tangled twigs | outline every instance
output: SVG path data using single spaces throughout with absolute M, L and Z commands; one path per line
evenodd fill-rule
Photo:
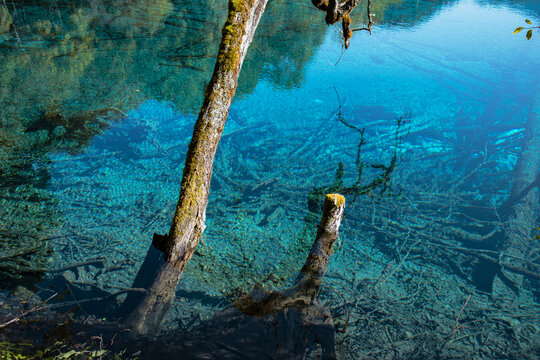
M 102 265 L 108 260 L 104 258 L 95 258 L 97 259 L 93 259 L 83 262 L 76 263 L 65 266 L 58 268 L 45 269 L 44 272 L 51 273 L 57 273 L 76 268 L 89 265 Z
M 375 14 L 371 13 L 370 6 L 370 0 L 368 0 L 367 3 L 367 9 L 368 23 L 366 27 L 358 28 L 351 30 L 351 34 L 350 34 L 352 37 L 352 32 L 359 31 L 368 31 L 371 35 L 371 28 L 374 23 L 373 20 L 373 16 L 374 18 Z
M 421 237 L 415 243 L 410 246 L 407 252 L 396 267 L 392 267 L 395 263 L 394 261 L 387 267 L 377 282 L 375 286 L 380 285 L 385 282 L 397 271 L 403 266 L 404 262 L 405 262 L 416 245 L 422 241 Z
M 467 180 L 473 176 L 479 169 L 485 166 L 491 162 L 489 161 L 488 160 L 488 144 L 486 143 L 484 147 L 483 158 L 483 160 L 470 172 L 466 175 L 462 177 L 452 185 L 451 191 L 454 192 L 461 185 Z
M 351 314 L 347 307 L 348 302 L 347 302 L 342 294 L 334 289 L 332 289 L 336 295 L 337 295 L 341 298 L 342 302 L 342 304 L 341 308 L 343 308 L 347 315 L 346 319 L 342 325 L 335 322 L 335 332 L 337 333 L 341 333 L 345 334 L 347 331 L 351 315 Z
M 456 318 L 455 327 L 453 333 L 456 333 L 460 328 L 459 320 L 461 315 L 463 311 L 467 305 L 471 297 L 471 294 L 469 294 L 464 304 L 460 310 Z
M 469 294 L 465 302 L 458 313 L 457 318 L 456 316 L 455 324 L 454 328 L 451 334 L 447 337 L 446 341 L 442 344 L 441 351 L 443 350 L 446 345 L 455 342 L 468 336 L 470 335 L 460 337 L 455 339 L 455 335 L 468 324 L 475 322 L 479 321 L 478 320 L 467 323 L 464 324 L 459 321 L 462 314 L 464 310 L 467 306 L 472 295 L 473 294 Z

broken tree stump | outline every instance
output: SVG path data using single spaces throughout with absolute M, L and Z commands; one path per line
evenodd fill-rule
M 187 334 L 187 340 L 183 340 L 182 354 L 185 358 L 196 359 L 259 359 L 264 358 L 287 359 L 304 359 L 308 350 L 320 346 L 323 359 L 335 359 L 335 347 L 334 340 L 335 328 L 330 311 L 317 303 L 316 296 L 327 270 L 342 218 L 345 204 L 345 198 L 337 194 L 326 195 L 323 214 L 314 243 L 304 265 L 299 273 L 293 286 L 287 289 L 268 292 L 256 289 L 238 299 L 230 306 L 219 312 L 209 321 L 204 323 Z

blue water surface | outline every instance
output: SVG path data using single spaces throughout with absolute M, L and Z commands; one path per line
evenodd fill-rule
M 320 200 L 326 190 L 345 193 L 347 205 L 340 236 L 319 296 L 343 331 L 335 335 L 340 358 L 434 358 L 436 350 L 441 358 L 533 358 L 539 349 L 538 279 L 519 277 L 519 292 L 509 292 L 499 279 L 500 268 L 468 253 L 478 250 L 487 256 L 502 249 L 498 232 L 508 228 L 500 208 L 512 191 L 512 177 L 530 126 L 540 127 L 540 30 L 527 41 L 524 32 L 511 34 L 517 26 L 540 23 L 540 8 L 535 1 L 385 1 L 376 10 L 373 32 L 355 31 L 349 49 L 344 50 L 338 26 L 325 27 L 322 15 L 308 3 L 296 9 L 296 28 L 278 16 L 279 2 L 271 2 L 265 16 L 278 19 L 263 18 L 248 56 L 216 156 L 204 236 L 180 283 L 174 316 L 187 319 L 196 313 L 204 320 L 239 295 L 256 287 L 283 288 L 291 285 L 308 252 L 315 234 L 320 210 L 309 200 Z M 54 268 L 103 256 L 125 266 L 118 271 L 100 273 L 92 268 L 63 275 L 76 284 L 91 284 L 111 292 L 130 286 L 155 234 L 168 232 L 179 191 L 185 157 L 205 84 L 209 80 L 224 9 L 193 16 L 212 24 L 218 31 L 198 43 L 188 35 L 176 40 L 169 29 L 172 20 L 191 24 L 171 1 L 165 11 L 145 13 L 168 21 L 137 33 L 129 40 L 119 40 L 124 28 L 112 19 L 106 36 L 93 29 L 97 47 L 86 50 L 93 56 L 68 63 L 72 76 L 86 60 L 81 89 L 66 79 L 72 93 L 64 95 L 51 84 L 60 80 L 44 77 L 42 87 L 59 98 L 53 100 L 44 97 L 34 104 L 8 104 L 14 109 L 50 122 L 50 103 L 63 103 L 61 114 L 97 107 L 97 102 L 83 106 L 77 99 L 89 96 L 114 113 L 112 118 L 100 113 L 89 136 L 68 136 L 75 127 L 62 123 L 68 133 L 54 150 L 45 141 L 22 149 L 28 154 L 46 149 L 41 161 L 31 160 L 30 174 L 46 171 L 45 185 L 35 185 L 21 175 L 17 186 L 35 186 L 53 199 L 55 224 L 46 229 L 53 251 L 48 266 Z M 532 223 L 523 224 L 525 236 L 531 239 L 521 253 L 533 273 L 538 270 L 538 189 L 536 185 Z M 122 46 L 109 66 L 123 69 L 125 74 L 94 65 L 112 54 L 115 35 Z M 382 183 L 360 193 L 352 185 L 367 186 L 381 176 L 394 160 L 396 165 Z M 23 134 L 60 131 L 57 127 L 26 125 L 17 131 Z M 159 38 L 155 73 L 137 57 L 148 56 L 148 64 L 153 64 L 152 42 Z M 22 49 L 0 48 L 5 61 L 24 56 Z M 3 150 L 7 170 L 24 156 Z M 38 48 L 56 46 L 46 37 L 35 44 Z M 335 187 L 338 167 L 344 169 L 341 187 Z M 5 35 L 3 43 L 16 44 L 17 38 Z M 298 29 L 311 29 L 305 40 Z M 40 69 L 24 67 L 29 76 Z M 362 24 L 361 10 L 353 21 Z M 166 325 L 174 329 L 176 320 Z

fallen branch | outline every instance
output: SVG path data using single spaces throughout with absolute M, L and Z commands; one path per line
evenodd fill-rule
M 422 240 L 421 244 L 425 246 L 434 246 L 440 248 L 444 248 L 448 250 L 452 250 L 484 260 L 492 264 L 495 264 L 507 270 L 517 274 L 523 275 L 540 280 L 540 264 L 537 264 L 518 256 L 498 251 L 481 249 L 474 249 L 457 246 L 425 233 L 396 222 L 392 222 L 392 225 L 400 228 L 405 231 L 410 232 L 422 239 L 429 239 L 429 241 Z M 524 267 L 513 263 L 500 261 L 505 257 L 515 260 L 539 270 L 535 271 L 531 271 Z M 415 248 L 413 252 L 423 252 L 426 250 L 422 248 Z M 388 230 L 375 226 L 373 227 L 379 231 L 386 231 Z M 401 237 L 398 235 L 393 235 L 397 238 Z
M 95 258 L 97 259 L 92 259 L 84 262 L 76 263 L 64 266 L 64 267 L 48 269 L 45 269 L 45 272 L 50 273 L 57 273 L 66 271 L 71 269 L 89 265 L 94 265 L 101 264 L 105 263 L 108 260 L 104 258 Z
M 20 315 L 0 325 L 0 330 L 20 320 L 26 316 L 35 312 L 43 310 L 51 310 L 73 306 L 91 302 L 97 302 L 104 301 L 117 296 L 121 295 L 125 293 L 134 292 L 145 293 L 149 292 L 145 289 L 135 288 L 130 288 L 119 291 L 103 297 L 90 298 L 90 299 L 77 300 L 53 304 L 45 305 L 48 301 L 52 299 L 58 295 L 58 293 L 53 294 L 53 295 L 44 301 L 42 305 L 36 306 L 24 312 Z

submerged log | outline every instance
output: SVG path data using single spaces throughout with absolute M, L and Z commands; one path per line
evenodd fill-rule
M 499 262 L 504 263 L 513 263 L 515 258 L 528 259 L 534 244 L 533 233 L 539 202 L 539 192 L 538 188 L 540 165 L 540 95 L 536 95 L 528 116 L 521 153 L 513 172 L 512 177 L 513 184 L 510 196 L 501 207 L 499 211 L 505 223 L 504 235 L 499 244 L 500 255 Z M 511 292 L 518 293 L 523 284 L 523 275 L 508 273 L 503 266 L 494 280 L 494 292 L 507 295 Z M 524 269 L 534 273 L 538 272 L 538 268 Z
M 192 255 L 199 241 L 205 226 L 205 217 L 215 153 L 223 130 L 233 96 L 235 92 L 241 67 L 259 21 L 267 4 L 267 0 L 230 0 L 228 17 L 223 30 L 222 39 L 212 78 L 206 90 L 204 102 L 196 123 L 186 159 L 178 202 L 169 234 L 164 236 L 156 235 L 145 261 L 141 267 L 134 283 L 134 287 L 143 287 L 149 290 L 148 294 L 128 296 L 121 310 L 125 317 L 124 324 L 136 334 L 157 334 L 175 298 L 175 290 L 185 267 Z

